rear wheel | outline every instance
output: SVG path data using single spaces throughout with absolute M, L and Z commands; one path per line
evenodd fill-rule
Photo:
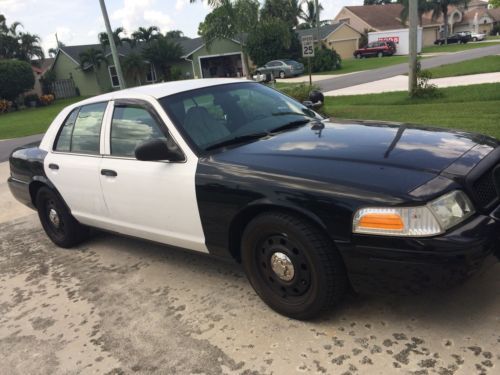
M 89 228 L 82 225 L 73 217 L 60 197 L 52 190 L 43 186 L 37 193 L 36 200 L 36 205 L 40 221 L 46 233 L 53 242 L 58 246 L 65 248 L 70 248 L 78 244 L 88 238 L 89 232 Z
M 279 78 L 283 79 L 286 78 L 285 72 L 284 71 L 280 71 L 279 74 Z
M 244 232 L 242 242 L 242 258 L 245 271 L 249 281 L 263 301 L 280 314 L 296 319 L 310 319 L 338 303 L 346 290 L 347 280 L 342 260 L 328 239 L 312 225 L 296 217 L 283 213 L 274 212 L 263 214 L 254 219 L 247 227 Z
M 362 57 L 362 55 L 360 54 L 356 54 L 355 57 L 357 59 L 361 59 Z
M 477 42 L 478 41 L 477 37 L 474 37 L 473 40 L 475 42 Z

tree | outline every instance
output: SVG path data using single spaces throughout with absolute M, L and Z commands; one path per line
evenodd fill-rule
M 0 15 L 0 58 L 10 59 L 11 58 L 15 58 L 29 62 L 34 58 L 44 59 L 44 55 L 43 50 L 40 45 L 40 36 L 26 32 L 19 32 L 18 29 L 22 28 L 22 24 L 18 22 L 14 22 L 9 26 L 6 22 L 6 18 L 2 15 Z
M 0 60 L 0 98 L 12 101 L 15 101 L 19 95 L 33 88 L 35 82 L 31 66 L 28 62 L 11 59 L 6 60 Z
M 100 84 L 98 74 L 98 70 L 103 62 L 107 62 L 107 61 L 103 54 L 102 50 L 97 49 L 93 48 L 90 48 L 83 52 L 79 55 L 80 59 L 80 66 L 82 70 L 87 71 L 93 71 L 95 76 L 96 82 L 100 90 Z
M 171 69 L 173 63 L 180 61 L 183 51 L 180 45 L 170 39 L 163 36 L 160 36 L 146 45 L 142 52 L 143 57 L 154 65 L 161 74 L 164 80 L 169 80 L 171 77 Z
M 298 25 L 298 28 L 305 28 L 303 29 L 315 28 L 317 23 L 316 20 L 320 18 L 316 16 L 315 1 L 313 0 L 303 0 L 300 4 L 298 17 L 305 22 L 302 24 Z M 328 21 L 320 21 L 320 27 L 328 23 Z M 323 6 L 319 3 L 319 14 L 323 10 Z
M 265 0 L 262 8 L 260 14 L 262 20 L 268 20 L 274 18 L 279 19 L 285 22 L 289 28 L 295 28 L 298 24 L 298 19 L 300 12 L 300 8 L 298 4 L 298 0 Z
M 448 26 L 449 22 L 448 11 L 449 6 L 453 6 L 467 8 L 470 0 L 430 0 L 430 8 L 432 11 L 434 21 L 442 15 L 444 23 L 444 36 L 445 44 L 448 44 L 447 37 L 448 39 Z
M 36 58 L 43 60 L 44 58 L 44 52 L 40 44 L 40 38 L 38 35 L 27 33 L 21 33 L 18 40 L 19 44 L 17 55 L 17 58 L 22 59 L 20 60 L 30 61 Z
M 489 0 L 489 6 L 492 8 L 499 8 L 500 6 L 500 0 Z
M 432 5 L 430 1 L 428 0 L 418 0 L 418 9 L 419 23 L 421 27 L 422 25 L 422 19 L 424 14 L 432 10 Z M 410 0 L 400 0 L 400 2 L 403 6 L 403 9 L 401 13 L 401 18 L 402 24 L 406 24 L 408 20 L 409 14 L 409 1 L 412 1 Z
M 172 39 L 183 39 L 187 38 L 181 30 L 172 30 L 165 33 L 165 37 Z
M 121 37 L 120 34 L 124 33 L 124 31 L 125 31 L 123 27 L 118 27 L 112 32 L 114 41 L 116 46 L 121 46 L 125 42 L 129 43 L 130 44 L 132 43 L 131 39 L 125 37 Z M 100 32 L 98 36 L 99 41 L 103 48 L 110 45 L 109 40 L 109 38 L 107 32 Z
M 271 18 L 259 22 L 255 29 L 248 35 L 246 46 L 247 51 L 254 63 L 260 66 L 271 60 L 279 58 L 286 58 L 290 57 L 290 47 L 292 47 L 292 33 L 296 34 L 290 30 L 286 22 L 275 18 Z
M 138 84 L 138 85 L 142 85 L 141 79 L 140 77 L 145 73 L 146 69 L 146 65 L 142 56 L 136 53 L 131 53 L 125 57 L 122 64 L 124 69 L 126 73 L 134 78 Z
M 147 28 L 143 27 L 139 27 L 138 30 L 132 33 L 132 40 L 135 42 L 142 42 L 147 43 L 157 38 L 160 32 L 159 28 L 156 26 L 151 26 Z

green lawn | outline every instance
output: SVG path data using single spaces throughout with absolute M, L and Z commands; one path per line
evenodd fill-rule
M 495 55 L 493 56 L 488 56 L 458 63 L 446 65 L 431 69 L 430 70 L 432 74 L 433 78 L 437 78 L 475 74 L 495 72 L 500 72 L 500 56 Z
M 21 137 L 45 132 L 48 127 L 59 112 L 65 107 L 73 103 L 85 99 L 80 97 L 66 99 L 56 100 L 52 105 L 44 107 L 24 109 L 18 111 L 0 115 L 0 139 L 5 139 Z
M 342 68 L 339 70 L 323 72 L 313 74 L 322 74 L 320 75 L 329 74 L 336 75 L 349 73 L 366 70 L 376 69 L 408 62 L 408 56 L 390 56 L 381 58 L 375 57 L 360 59 L 347 59 L 342 61 Z M 307 72 L 307 65 L 306 70 Z
M 337 118 L 392 121 L 435 126 L 458 129 L 487 134 L 500 139 L 500 84 L 484 84 L 479 85 L 449 88 L 439 90 L 445 95 L 441 98 L 435 99 L 409 99 L 406 93 L 386 93 L 382 94 L 338 97 L 328 97 L 325 102 L 324 113 Z
M 423 48 L 422 53 L 446 53 L 463 51 L 473 49 L 486 47 L 497 44 L 494 42 L 492 43 L 476 43 L 458 44 L 454 44 L 439 46 L 433 45 L 435 46 L 428 46 Z M 500 43 L 500 40 L 497 41 Z

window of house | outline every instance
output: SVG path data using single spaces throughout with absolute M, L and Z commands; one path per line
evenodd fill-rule
M 103 117 L 108 103 L 106 102 L 87 105 L 75 110 L 68 116 L 61 129 L 54 148 L 56 151 L 77 153 L 84 154 L 100 154 L 100 136 Z
M 148 64 L 148 70 L 146 76 L 146 82 L 156 82 L 157 80 L 157 78 L 155 68 L 153 64 Z
M 120 87 L 120 85 L 118 75 L 115 66 L 110 66 L 108 67 L 110 78 L 110 80 L 113 88 L 115 88 Z
M 150 113 L 143 107 L 131 105 L 115 106 L 111 127 L 111 155 L 123 157 L 135 157 L 135 151 L 136 147 L 148 140 L 155 139 L 166 139 L 161 130 L 160 125 Z

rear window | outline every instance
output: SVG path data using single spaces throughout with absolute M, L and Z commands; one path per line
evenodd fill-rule
M 64 152 L 68 152 L 84 154 L 100 154 L 100 137 L 102 122 L 107 103 L 97 103 L 80 107 L 71 112 L 71 113 L 65 121 L 60 131 L 54 147 L 54 151 Z

